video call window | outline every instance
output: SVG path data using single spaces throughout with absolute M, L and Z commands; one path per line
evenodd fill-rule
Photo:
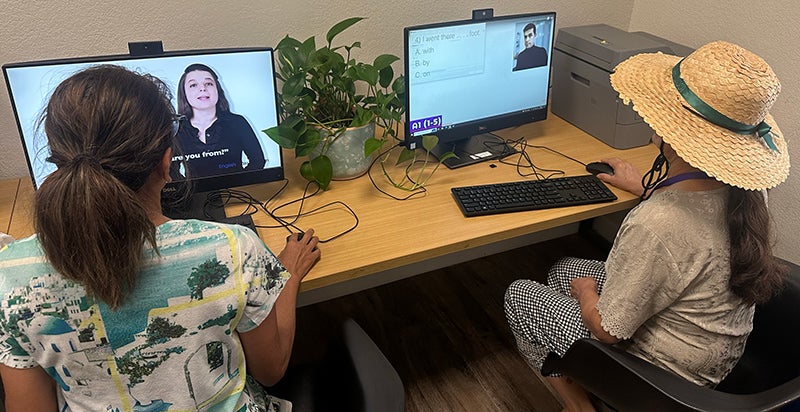
M 555 13 L 542 13 L 530 15 L 505 16 L 484 21 L 457 21 L 406 28 L 406 42 L 409 132 L 415 137 L 497 117 L 546 108 L 549 89 L 551 51 L 555 18 Z
M 52 92 L 59 83 L 71 75 L 87 67 L 102 64 L 119 65 L 140 73 L 147 73 L 164 81 L 171 88 L 173 105 L 177 113 L 183 115 L 177 137 L 178 145 L 174 155 L 173 179 L 181 180 L 216 181 L 214 185 L 220 188 L 253 183 L 282 176 L 282 160 L 280 147 L 260 131 L 278 124 L 277 106 L 272 49 L 227 49 L 175 52 L 143 57 L 109 56 L 10 64 L 3 67 L 33 181 L 37 188 L 54 169 L 55 165 L 46 161 L 49 155 L 46 136 L 38 125 L 38 121 Z

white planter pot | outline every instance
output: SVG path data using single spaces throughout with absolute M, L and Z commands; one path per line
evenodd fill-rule
M 356 178 L 366 173 L 370 166 L 374 157 L 374 154 L 368 157 L 364 157 L 364 144 L 367 139 L 374 137 L 375 131 L 375 124 L 371 123 L 361 127 L 349 128 L 331 144 L 326 154 L 331 160 L 333 172 L 332 177 L 335 180 L 344 180 Z M 320 147 L 318 146 L 310 155 L 312 158 L 318 155 Z M 328 132 L 322 130 L 321 133 L 324 138 Z

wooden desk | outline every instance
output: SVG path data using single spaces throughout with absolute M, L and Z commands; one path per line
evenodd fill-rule
M 366 175 L 350 181 L 334 181 L 328 190 L 305 201 L 304 211 L 338 201 L 344 202 L 356 212 L 360 223 L 354 231 L 321 246 L 323 256 L 302 282 L 299 304 L 304 305 L 354 292 L 449 265 L 573 232 L 580 221 L 631 208 L 638 202 L 637 197 L 612 187 L 619 200 L 609 203 L 468 218 L 463 216 L 451 195 L 450 188 L 456 186 L 522 180 L 515 167 L 490 161 L 454 170 L 440 168 L 429 182 L 425 196 L 405 201 L 392 200 L 375 189 Z M 586 163 L 613 156 L 627 159 L 643 171 L 648 169 L 658 150 L 653 145 L 621 151 L 614 149 L 551 114 L 547 120 L 501 131 L 499 135 L 508 139 L 527 138 L 528 144 L 545 146 Z M 333 207 L 302 218 L 295 224 L 302 229 L 314 228 L 322 240 L 335 235 L 352 226 L 353 218 L 341 207 Z M 16 238 L 32 234 L 30 207 L 33 192 L 29 179 L 22 178 L 20 184 L 9 231 Z M 549 169 L 562 169 L 569 175 L 587 174 L 583 166 L 543 149 L 529 148 L 528 153 L 538 167 Z M 306 183 L 298 174 L 298 161 L 291 152 L 284 152 L 284 158 L 289 185 L 269 207 L 300 198 Z M 283 248 L 287 231 L 280 229 L 259 229 L 259 234 L 271 250 L 278 252 Z M 280 188 L 280 182 L 242 187 L 263 202 Z M 256 225 L 273 226 L 277 223 L 264 213 L 253 215 Z M 390 189 L 376 164 L 372 174 L 382 187 Z M 244 205 L 231 205 L 226 212 L 230 215 L 240 213 Z M 289 206 L 280 213 L 291 214 L 298 210 Z M 516 161 L 516 155 L 506 159 Z
M 0 232 L 8 233 L 16 199 L 20 183 L 21 178 L 17 178 L 13 179 L 9 179 L 0 181 Z
M 17 192 L 10 223 L 9 228 L 7 233 L 16 239 L 23 238 L 34 234 L 32 210 L 34 191 L 31 179 L 27 177 L 18 178 L 19 186 Z
M 303 281 L 299 303 L 303 305 L 350 293 L 443 267 L 576 231 L 579 221 L 631 208 L 638 203 L 638 198 L 624 191 L 611 188 L 620 200 L 610 203 L 468 218 L 464 217 L 452 197 L 450 187 L 457 186 L 522 180 L 515 167 L 490 161 L 451 170 L 441 167 L 428 183 L 426 196 L 404 201 L 392 200 L 374 189 L 368 177 L 364 176 L 350 181 L 333 181 L 329 190 L 306 201 L 305 209 L 310 210 L 334 201 L 346 202 L 358 215 L 360 225 L 352 232 L 322 246 L 322 258 Z M 627 159 L 643 171 L 648 170 L 658 150 L 652 145 L 622 151 L 614 149 L 551 114 L 547 120 L 501 131 L 499 135 L 508 139 L 527 138 L 528 144 L 545 146 L 586 163 L 613 156 Z M 301 229 L 314 228 L 322 239 L 335 235 L 349 227 L 353 220 L 341 209 L 302 218 L 297 224 Z M 528 148 L 528 153 L 538 167 L 563 170 L 569 175 L 587 174 L 583 166 L 543 149 Z M 305 181 L 298 174 L 298 162 L 292 153 L 284 153 L 289 186 L 271 206 L 301 197 Z M 260 230 L 260 236 L 272 250 L 279 251 L 285 242 L 286 230 Z M 267 199 L 280 185 L 270 184 L 246 189 L 261 199 Z M 274 221 L 263 213 L 253 216 L 257 225 L 275 225 Z M 378 166 L 372 167 L 375 180 L 387 187 Z M 230 206 L 227 213 L 237 213 L 243 208 Z M 507 160 L 516 160 L 519 156 L 511 156 Z

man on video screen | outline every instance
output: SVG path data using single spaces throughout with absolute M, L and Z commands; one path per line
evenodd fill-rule
M 515 71 L 544 66 L 547 64 L 548 58 L 546 49 L 535 45 L 536 31 L 536 25 L 533 23 L 528 23 L 523 30 L 525 49 L 516 56 L 516 64 L 513 70 Z

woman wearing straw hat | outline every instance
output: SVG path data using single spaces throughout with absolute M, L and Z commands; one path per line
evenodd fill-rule
M 576 339 L 590 337 L 621 346 L 630 352 L 699 385 L 715 386 L 733 367 L 742 353 L 751 328 L 755 304 L 769 299 L 780 286 L 787 270 L 772 257 L 770 221 L 764 192 L 786 180 L 790 167 L 786 140 L 768 112 L 780 91 L 780 83 L 770 67 L 758 56 L 732 43 L 714 42 L 701 47 L 684 59 L 660 53 L 636 55 L 617 66 L 610 82 L 625 103 L 630 103 L 654 130 L 653 142 L 661 149 L 651 169 L 642 176 L 631 164 L 619 159 L 603 159 L 614 168 L 614 174 L 598 174 L 600 179 L 641 196 L 644 201 L 631 211 L 622 224 L 606 263 L 565 257 L 550 269 L 546 286 L 530 280 L 517 280 L 509 286 L 505 299 L 506 315 L 522 355 L 537 372 L 549 351 L 562 356 Z M 589 410 L 593 409 L 585 390 L 563 377 L 551 376 L 549 380 L 565 401 L 566 410 Z

